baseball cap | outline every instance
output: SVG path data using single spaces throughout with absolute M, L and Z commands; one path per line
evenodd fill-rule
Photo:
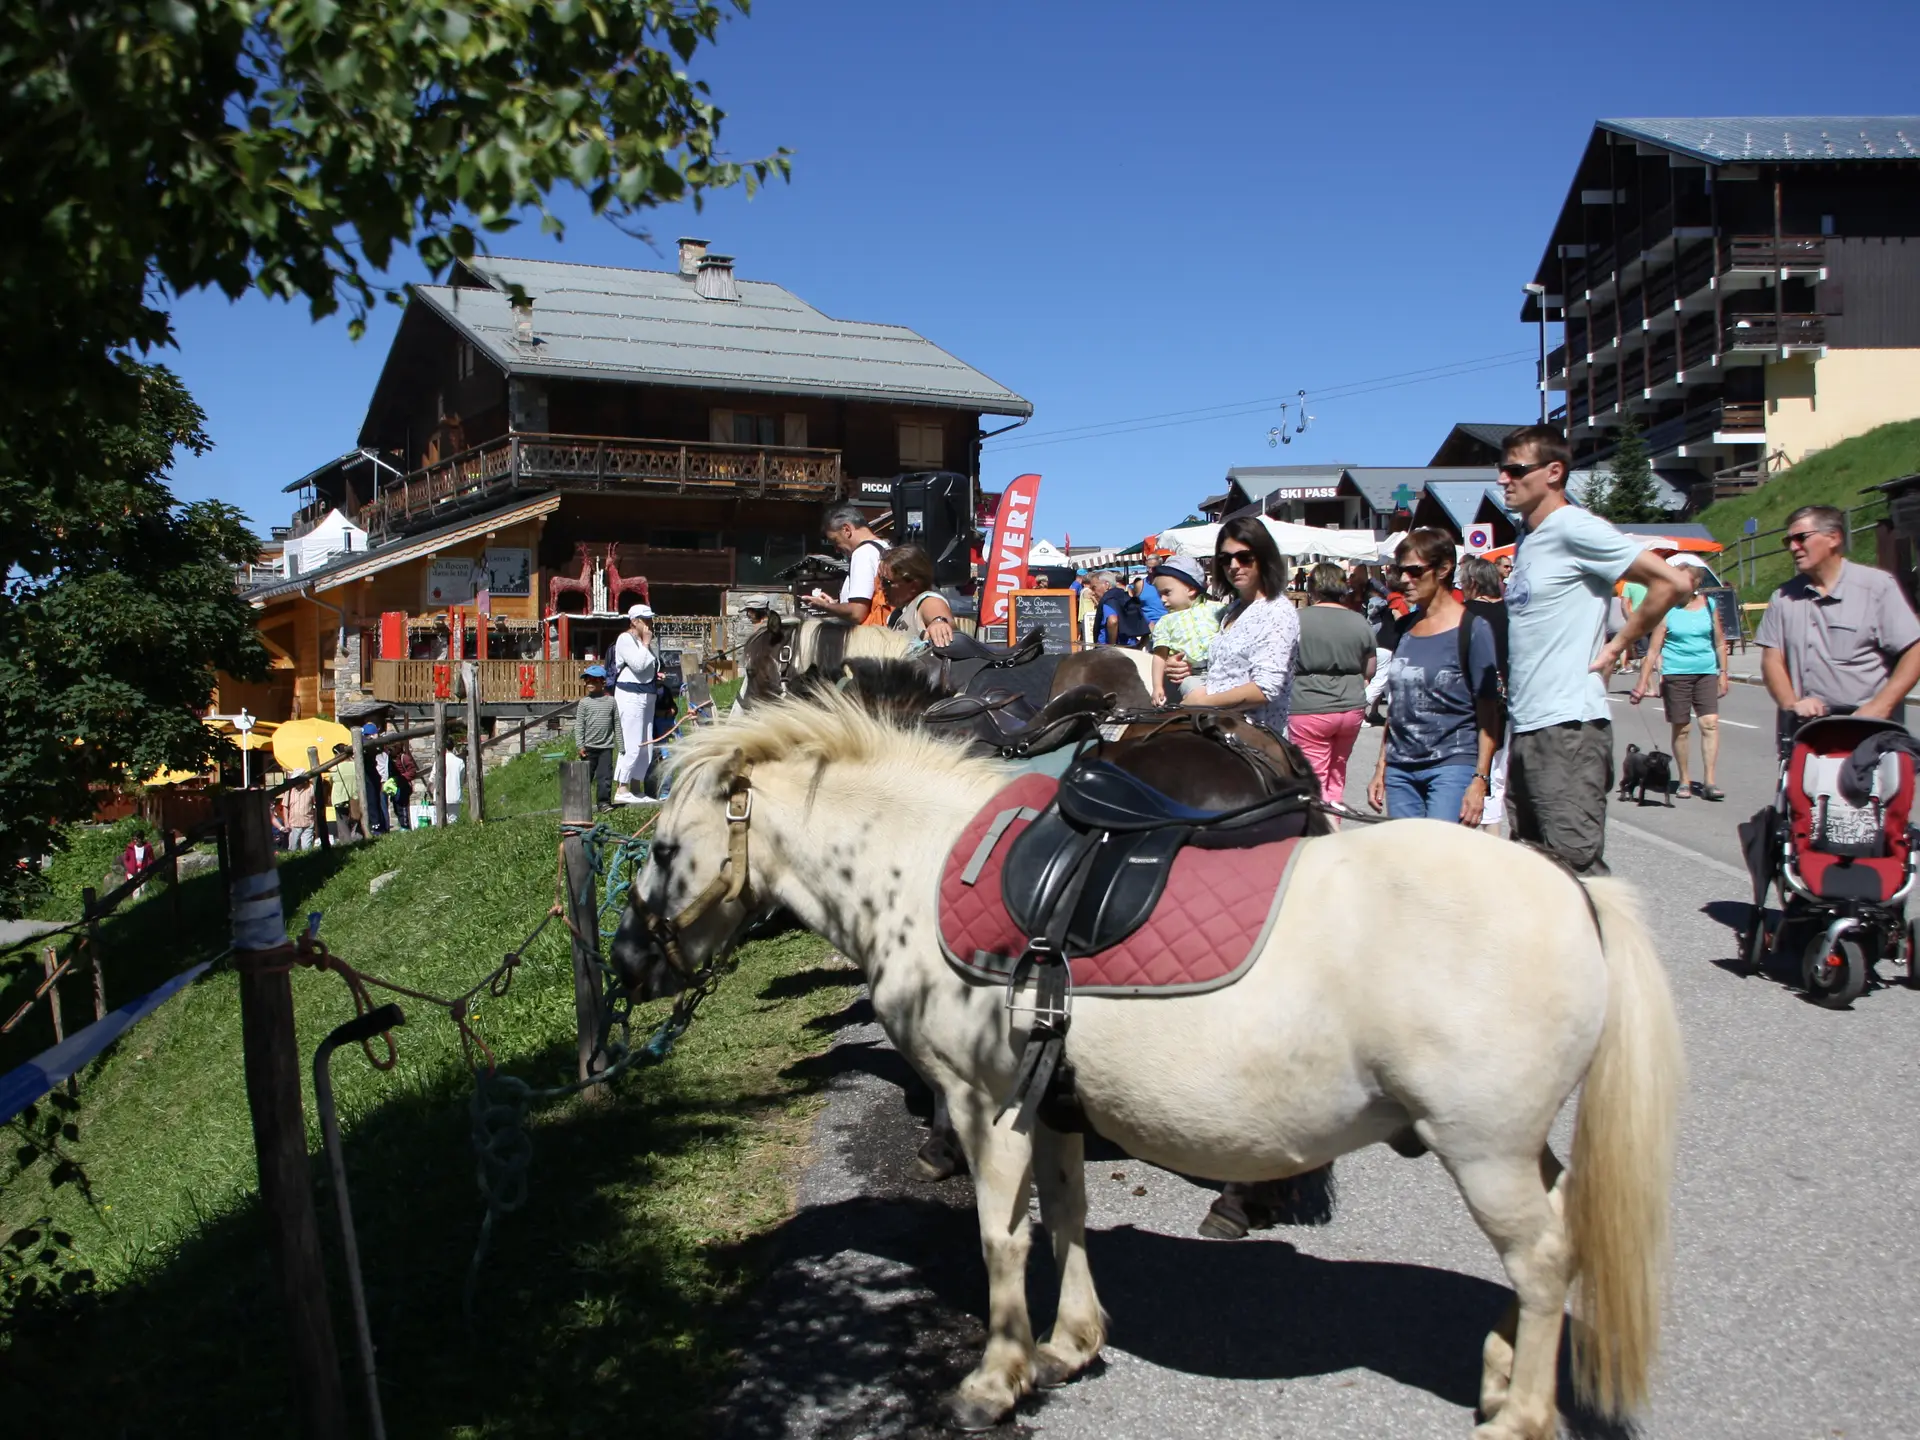
M 581 673 L 584 678 L 606 679 L 606 672 L 604 666 L 599 664 L 595 664 L 585 668 Z
M 763 593 L 742 595 L 735 603 L 735 613 L 744 613 L 755 610 L 770 610 L 774 608 L 772 597 Z
M 366 722 L 362 728 L 362 732 L 363 736 L 375 736 L 379 733 L 377 725 L 373 722 Z
M 1177 555 L 1164 559 L 1153 568 L 1149 575 L 1150 579 L 1165 575 L 1181 580 L 1198 591 L 1204 592 L 1206 588 L 1206 579 L 1198 561 L 1189 556 Z
M 642 603 L 637 603 L 629 607 L 626 618 L 632 619 L 643 618 L 649 619 L 654 617 L 654 612 L 649 605 Z

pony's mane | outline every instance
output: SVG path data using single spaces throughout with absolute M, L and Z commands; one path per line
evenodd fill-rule
M 816 763 L 846 763 L 870 769 L 893 766 L 909 773 L 939 772 L 989 779 L 997 768 L 992 760 L 969 753 L 963 744 L 920 728 L 905 729 L 874 716 L 857 701 L 831 688 L 757 705 L 719 723 L 696 728 L 674 744 L 676 784 L 711 766 L 731 764 L 736 754 L 750 765 L 790 759 Z
M 883 659 L 898 658 L 904 655 L 913 642 L 906 632 L 877 624 L 854 626 L 847 640 L 845 654 L 848 659 L 861 658 Z

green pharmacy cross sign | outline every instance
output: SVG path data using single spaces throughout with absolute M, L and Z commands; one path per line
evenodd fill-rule
M 1414 504 L 1416 496 L 1409 486 L 1403 482 L 1396 488 L 1391 497 L 1396 509 L 1410 511 Z

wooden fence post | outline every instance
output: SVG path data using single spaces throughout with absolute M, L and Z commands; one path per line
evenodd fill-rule
M 362 814 L 359 823 L 359 832 L 362 840 L 371 840 L 372 834 L 368 817 L 371 811 L 371 802 L 367 792 L 368 786 L 365 756 L 363 725 L 357 722 L 350 729 L 355 792 L 359 795 Z M 397 827 L 397 817 L 388 816 L 389 830 Z M 343 833 L 352 833 L 348 827 L 343 827 Z
M 106 1012 L 103 958 L 99 943 L 99 931 L 96 913 L 97 897 L 95 890 L 89 887 L 82 890 L 85 939 L 90 965 L 95 1021 L 105 1018 Z
M 578 1079 L 583 1081 L 606 1067 L 605 1056 L 599 1051 L 600 1003 L 599 978 L 600 965 L 597 878 L 582 832 L 593 825 L 591 767 L 587 762 L 569 761 L 560 765 L 564 867 L 567 884 L 568 921 L 573 932 L 572 951 L 578 1043 Z M 585 1098 L 596 1099 L 602 1086 L 583 1092 Z
M 315 830 L 320 850 L 331 851 L 330 827 L 326 817 L 326 808 L 331 799 L 332 785 L 331 777 L 320 772 L 320 760 L 317 745 L 307 748 L 309 772 L 313 778 Z
M 447 701 L 434 700 L 434 762 L 431 780 L 433 791 L 433 823 L 436 829 L 444 828 L 446 821 L 445 757 L 447 750 Z
M 466 680 L 468 732 L 466 745 L 468 810 L 472 823 L 478 824 L 484 821 L 484 748 L 481 727 L 480 673 L 477 666 L 469 662 L 463 666 Z
M 286 939 L 266 793 L 258 789 L 224 794 L 221 802 L 230 859 L 233 946 L 239 979 L 245 1078 L 256 1151 L 263 1209 L 268 1223 L 287 1328 L 295 1395 L 306 1440 L 346 1440 L 346 1418 L 310 1177 L 290 979 L 286 970 L 263 968 L 260 961 L 284 947 Z
M 168 896 L 171 922 L 177 927 L 180 921 L 178 842 L 175 832 L 170 828 L 165 828 L 164 857 L 167 874 Z
M 58 982 L 54 978 L 59 966 L 56 946 L 45 946 L 43 957 L 43 969 L 47 979 L 45 988 L 55 1045 L 61 1044 L 65 1037 L 62 1008 Z M 69 1096 L 77 1094 L 77 1076 L 69 1076 L 65 1087 Z

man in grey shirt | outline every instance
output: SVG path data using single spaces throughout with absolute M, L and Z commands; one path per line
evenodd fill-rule
M 1920 679 L 1920 625 L 1893 575 L 1845 560 L 1846 530 L 1844 512 L 1832 506 L 1806 506 L 1789 516 L 1785 541 L 1798 573 L 1775 591 L 1755 637 L 1763 650 L 1762 677 L 1781 712 L 1780 736 L 1783 754 L 1800 722 L 1837 710 L 1878 718 L 1895 718 L 1902 701 Z

